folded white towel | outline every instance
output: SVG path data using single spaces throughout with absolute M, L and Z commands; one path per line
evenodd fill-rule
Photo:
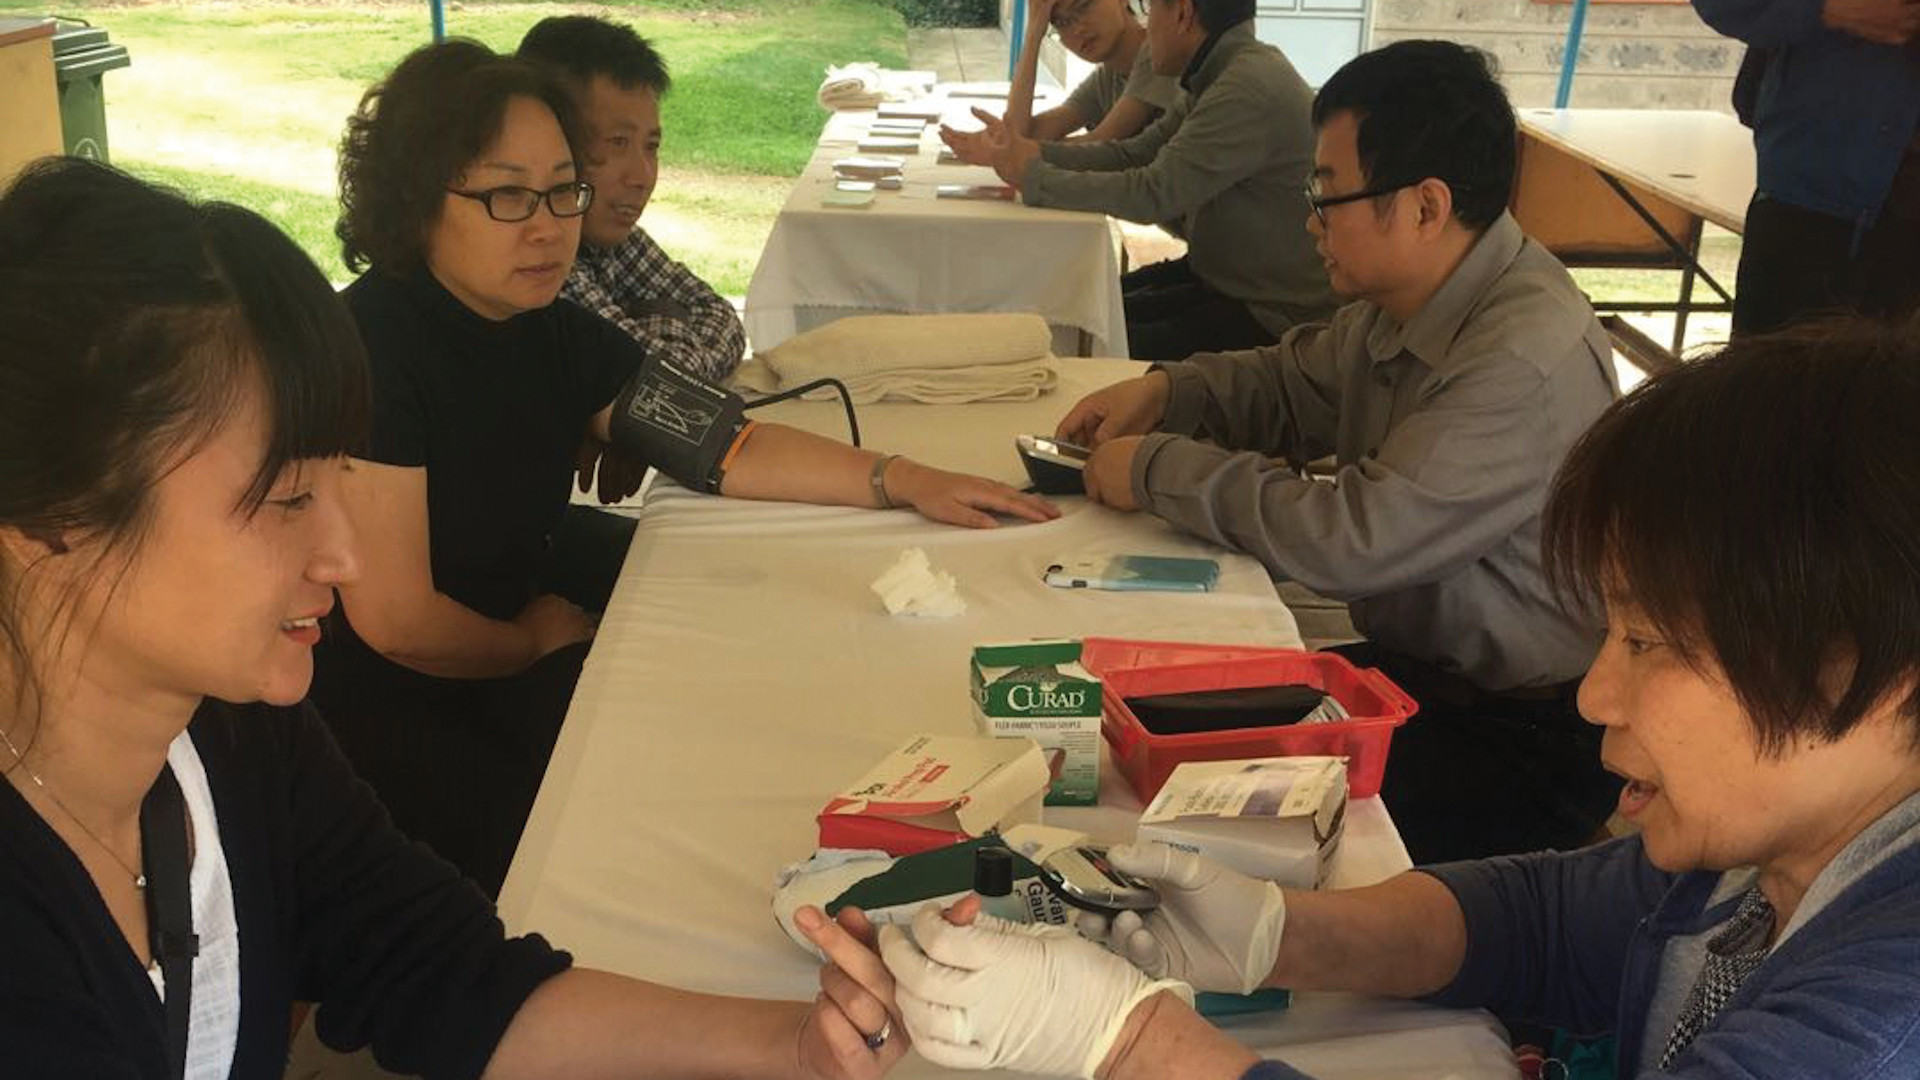
M 857 404 L 896 399 L 940 404 L 1033 400 L 1058 382 L 1056 363 L 1050 351 L 1051 333 L 1044 320 L 1033 314 L 866 315 L 844 318 L 799 335 L 761 353 L 741 367 L 738 380 L 743 387 L 763 393 L 783 391 L 825 376 L 841 379 Z M 810 399 L 832 398 L 831 388 L 808 393 Z
M 875 109 L 885 98 L 881 71 L 878 65 L 864 62 L 840 66 L 829 66 L 824 80 L 818 92 L 818 102 L 828 110 Z
M 829 66 L 817 96 L 819 103 L 828 110 L 869 110 L 877 108 L 882 102 L 914 100 L 932 91 L 936 75 L 930 71 L 898 70 L 885 68 L 873 62 L 857 62 L 841 66 Z

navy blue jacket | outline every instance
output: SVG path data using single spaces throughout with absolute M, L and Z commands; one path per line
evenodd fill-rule
M 1708 907 L 1719 873 L 1666 874 L 1648 863 L 1638 837 L 1583 850 L 1433 867 L 1430 871 L 1457 895 L 1467 919 L 1467 961 L 1452 984 L 1429 999 L 1441 1004 L 1484 1006 L 1503 1016 L 1586 1034 L 1615 1033 L 1619 1077 L 1652 1075 L 1655 1064 L 1639 1060 L 1662 955 L 1670 938 L 1704 933 L 1733 915 L 1738 896 Z M 1673 1065 L 1672 1076 L 1788 1080 L 1920 1076 L 1920 847 L 1910 847 L 1871 870 L 1782 942 Z
M 1425 869 L 1452 889 L 1466 916 L 1467 960 L 1453 982 L 1427 1000 L 1455 1007 L 1485 1007 L 1505 1017 L 1590 1035 L 1616 1034 L 1619 1078 L 1665 1076 L 1703 1080 L 1831 1080 L 1871 1077 L 1920 1077 L 1920 845 L 1911 846 L 1871 870 L 1781 943 L 1665 1074 L 1640 1058 L 1663 951 L 1671 938 L 1704 933 L 1733 915 L 1739 896 L 1708 907 L 1719 873 L 1666 874 L 1650 865 L 1636 836 L 1585 850 L 1451 864 Z M 1305 1080 L 1303 1075 L 1275 1061 L 1251 1069 L 1242 1080 Z
M 1858 230 L 1872 226 L 1886 200 L 1903 155 L 1920 125 L 1920 51 L 1870 42 L 1822 25 L 1823 0 L 1693 0 L 1697 12 L 1716 31 L 1773 53 L 1758 92 L 1754 116 L 1758 194 L 1780 202 L 1854 222 Z

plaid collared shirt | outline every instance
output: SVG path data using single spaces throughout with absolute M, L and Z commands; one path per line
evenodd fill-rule
M 593 249 L 584 245 L 561 294 L 617 325 L 656 355 L 687 371 L 716 382 L 725 381 L 739 364 L 745 352 L 745 329 L 731 305 L 688 268 L 667 256 L 644 230 L 636 227 L 625 241 L 611 249 Z M 649 310 L 649 306 L 663 301 L 685 309 L 685 316 Z

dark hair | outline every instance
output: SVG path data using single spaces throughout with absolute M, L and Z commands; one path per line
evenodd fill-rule
M 665 62 L 650 43 L 627 25 L 592 16 L 571 15 L 547 17 L 536 23 L 524 36 L 515 53 L 518 57 L 550 69 L 583 84 L 598 76 L 608 77 L 623 89 L 647 88 L 664 97 L 672 82 Z
M 1378 186 L 1440 179 L 1451 188 L 1455 217 L 1467 228 L 1480 230 L 1499 218 L 1510 202 L 1517 160 L 1517 127 L 1511 104 L 1497 77 L 1497 63 L 1485 52 L 1452 42 L 1409 39 L 1358 56 L 1335 72 L 1321 88 L 1312 105 L 1312 121 L 1317 130 L 1335 113 L 1351 112 L 1358 122 L 1358 155 L 1368 185 Z
M 1256 0 L 1192 0 L 1198 21 L 1210 37 L 1215 36 L 1254 17 L 1257 5 Z M 1176 0 L 1162 0 L 1170 4 Z
M 1777 335 L 1746 337 L 1651 380 L 1607 411 L 1572 450 L 1554 485 L 1543 528 L 1548 571 L 1560 595 L 1590 604 L 1610 589 L 1627 598 L 1690 663 L 1709 655 L 1722 670 L 1769 753 L 1779 753 L 1797 733 L 1836 740 L 1920 672 L 1920 356 L 1920 322 L 1902 328 L 1854 322 L 1810 326 Z M 1920 692 L 1910 689 L 1902 706 L 1920 744 Z M 1833 676 L 1851 666 L 1842 689 Z
M 197 204 L 96 162 L 49 157 L 26 168 L 0 196 L 0 444 L 0 523 L 59 547 L 76 540 L 100 540 L 100 555 L 138 548 L 156 480 L 214 433 L 252 385 L 263 391 L 267 446 L 236 511 L 258 510 L 284 468 L 295 461 L 350 453 L 362 437 L 368 408 L 366 359 L 353 320 L 323 275 L 296 245 L 254 212 L 222 202 Z M 0 632 L 19 670 L 31 677 L 25 643 L 12 615 L 18 582 L 0 578 Z
M 335 228 L 347 267 L 358 272 L 370 265 L 406 272 L 423 264 L 427 232 L 442 210 L 446 190 L 499 135 L 509 102 L 522 97 L 542 101 L 554 113 L 578 162 L 580 145 L 576 106 L 554 78 L 525 60 L 501 56 L 477 42 L 452 39 L 413 51 L 381 82 L 367 91 L 348 123 L 339 158 L 341 213 Z

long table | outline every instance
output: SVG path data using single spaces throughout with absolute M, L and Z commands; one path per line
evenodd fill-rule
M 1065 499 L 1059 521 L 978 532 L 932 525 L 911 514 L 714 499 L 667 487 L 649 495 L 629 557 L 585 669 L 499 905 L 511 929 L 544 932 L 587 964 L 699 990 L 794 999 L 813 995 L 816 963 L 782 934 L 770 914 L 774 873 L 815 848 L 815 813 L 826 798 L 912 733 L 971 731 L 965 664 L 973 643 L 1037 636 L 1106 635 L 1297 646 L 1295 622 L 1257 563 L 1174 533 L 1158 521 Z M 1486 1015 L 1339 995 L 1301 994 L 1288 1012 L 1235 1020 L 1224 1026 L 1252 1046 L 1327 1076 L 1509 1078 L 1516 1074 L 1500 1028 Z M 1064 360 L 1061 390 L 1035 403 L 955 406 L 877 405 L 860 410 L 868 446 L 909 452 L 932 464 L 1018 478 L 1010 440 L 1021 431 L 1047 430 L 1080 393 L 1141 370 L 1128 361 Z M 1216 557 L 1223 571 L 1214 595 L 1132 594 L 1047 589 L 1038 576 L 1057 557 L 1121 552 Z M 867 586 L 906 547 L 919 547 L 958 580 L 969 611 L 949 621 L 889 617 Z M 1408 859 L 1378 798 L 1355 801 L 1332 880 L 1341 887 L 1371 883 L 1406 868 Z M 1140 804 L 1108 768 L 1098 808 L 1048 812 L 1048 820 L 1113 840 L 1128 838 Z M 792 402 L 768 418 L 841 435 L 838 405 Z M 911 1056 L 895 1075 L 910 1078 L 950 1075 Z
M 1731 116 L 1709 111 L 1574 109 L 1526 109 L 1519 112 L 1521 142 L 1514 211 L 1526 231 L 1571 266 L 1678 269 L 1681 277 L 1676 301 L 1594 301 L 1597 309 L 1624 312 L 1671 312 L 1676 320 L 1670 345 L 1662 345 L 1617 319 L 1608 324 L 1625 353 L 1650 372 L 1673 365 L 1684 346 L 1687 317 L 1695 311 L 1730 311 L 1731 291 L 1700 265 L 1698 258 L 1703 222 L 1740 234 L 1755 186 L 1756 162 L 1750 132 Z M 1696 303 L 1693 295 L 1696 282 L 1706 285 L 1718 300 Z
M 825 208 L 821 200 L 834 189 L 833 161 L 859 154 L 857 144 L 877 114 L 849 110 L 830 116 L 813 154 L 778 215 L 747 289 L 744 322 L 756 350 L 765 350 L 806 329 L 849 314 L 895 313 L 1036 312 L 1056 328 L 1056 352 L 1126 356 L 1127 342 L 1119 289 L 1120 249 L 1114 224 L 1104 214 L 1028 207 L 1012 202 L 937 198 L 941 184 L 999 185 L 990 168 L 937 163 L 941 144 L 934 124 L 921 135 L 918 153 L 905 156 L 903 189 L 877 192 L 871 205 L 861 209 Z M 999 110 L 1004 104 L 971 98 L 939 99 L 949 119 L 977 128 L 965 115 L 977 103 Z

